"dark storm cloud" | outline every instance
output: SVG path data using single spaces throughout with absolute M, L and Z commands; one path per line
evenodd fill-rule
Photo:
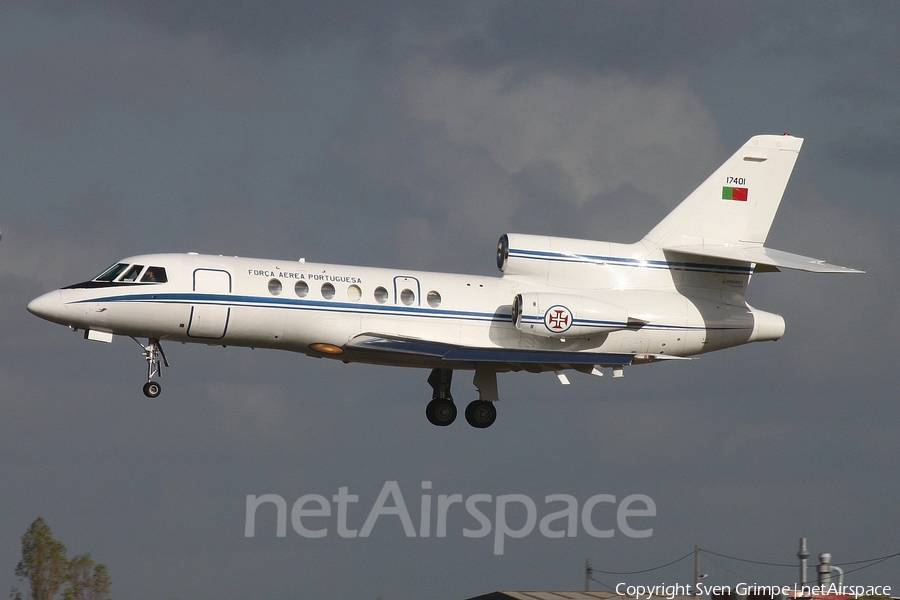
M 797 52 L 831 63 L 833 68 L 863 60 L 870 69 L 869 75 L 884 75 L 878 68 L 888 66 L 890 62 L 890 50 L 895 47 L 897 36 L 900 31 L 900 6 L 893 2 L 872 2 L 852 5 L 834 0 L 819 2 L 804 1 L 787 3 L 777 2 L 753 3 L 763 27 L 759 44 L 772 56 L 783 60 Z
M 128 15 L 177 33 L 205 33 L 221 38 L 236 49 L 247 49 L 268 52 L 283 52 L 298 47 L 361 40 L 369 51 L 379 51 L 395 40 L 399 30 L 408 25 L 426 32 L 437 32 L 464 24 L 469 4 L 457 2 L 435 2 L 423 3 L 410 0 L 393 1 L 379 0 L 374 1 L 282 0 L 267 0 L 259 2 L 200 0 L 195 2 L 128 0 L 121 2 L 92 1 L 79 3 L 75 6 L 48 4 L 47 9 L 57 14 L 69 14 L 90 9 Z
M 533 161 L 515 174 L 513 178 L 520 200 L 512 219 L 514 231 L 590 239 L 602 239 L 616 242 L 629 243 L 640 239 L 666 212 L 666 208 L 659 198 L 636 189 L 633 185 L 625 184 L 607 194 L 589 196 L 581 206 L 574 205 L 572 199 L 578 196 L 570 177 L 557 163 L 550 161 Z
M 900 164 L 900 137 L 898 128 L 894 127 L 894 134 L 885 133 L 874 136 L 860 136 L 846 139 L 833 143 L 831 147 L 831 154 L 837 160 L 855 169 L 874 174 L 886 174 L 897 177 Z
M 503 3 L 490 16 L 483 32 L 469 34 L 452 42 L 450 50 L 457 63 L 476 70 L 496 68 L 504 63 L 565 71 L 625 71 L 657 75 L 671 69 L 678 69 L 704 62 L 712 52 L 725 49 L 738 37 L 757 27 L 757 13 L 742 5 L 704 0 L 673 3 L 590 2 L 568 1 L 548 3 L 536 1 Z
M 335 249 L 339 254 L 358 252 L 361 245 L 369 259 L 381 264 L 393 262 L 407 268 L 482 269 L 479 265 L 492 266 L 492 244 L 478 245 L 486 234 L 489 238 L 499 234 L 494 227 L 508 225 L 515 195 L 510 176 L 481 149 L 458 145 L 448 140 L 446 131 L 436 124 L 416 122 L 386 101 L 362 106 L 334 129 L 333 135 L 324 148 L 324 159 L 312 168 L 302 170 L 294 183 L 295 194 L 307 201 L 303 219 L 320 224 L 310 235 L 323 246 L 330 245 L 333 231 L 340 230 L 359 244 Z
M 236 0 L 191 2 L 130 0 L 115 3 L 96 1 L 69 6 L 47 3 L 44 10 L 60 16 L 92 10 L 130 16 L 177 33 L 205 33 L 219 37 L 234 47 L 277 52 L 338 41 L 361 42 L 367 52 L 391 54 L 404 46 L 448 58 L 457 65 L 481 71 L 509 64 L 572 73 L 616 71 L 653 75 L 702 67 L 735 47 L 743 47 L 747 61 L 765 57 L 804 54 L 834 61 L 837 65 L 862 59 L 886 61 L 900 24 L 900 8 L 894 3 L 871 3 L 852 7 L 840 2 L 792 2 L 721 3 L 710 0 L 689 0 L 677 3 L 585 2 L 570 0 L 548 3 L 535 0 L 488 2 L 345 1 L 309 0 L 298 2 L 271 0 L 249 4 Z

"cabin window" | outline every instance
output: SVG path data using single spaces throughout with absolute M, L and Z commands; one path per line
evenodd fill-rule
M 95 281 L 111 282 L 117 277 L 128 267 L 128 263 L 119 263 L 110 267 L 95 278 Z
M 309 290 L 309 286 L 305 281 L 301 280 L 296 283 L 294 287 L 295 293 L 298 297 L 302 298 L 307 296 Z
M 374 295 L 375 299 L 379 304 L 383 304 L 387 302 L 388 298 L 388 291 L 384 287 L 378 286 L 374 291 Z
M 436 308 L 440 306 L 442 298 L 440 294 L 436 291 L 433 290 L 428 292 L 427 297 L 427 302 L 432 308 Z
M 326 299 L 332 299 L 335 295 L 335 290 L 334 286 L 330 283 L 324 283 L 321 287 L 321 292 L 322 296 Z
M 360 287 L 356 285 L 352 285 L 348 287 L 347 294 L 349 299 L 354 302 L 359 301 L 362 295 Z
M 281 282 L 277 279 L 270 279 L 268 283 L 268 291 L 273 295 L 278 296 L 282 291 L 283 287 Z
M 143 265 L 132 265 L 126 272 L 119 281 L 126 282 L 135 282 L 140 274 L 144 267 Z
M 401 291 L 400 296 L 401 302 L 405 305 L 409 306 L 413 304 L 416 298 L 415 293 L 411 290 L 407 288 Z
M 156 266 L 150 266 L 144 274 L 140 281 L 144 283 L 167 283 L 167 277 L 165 268 Z

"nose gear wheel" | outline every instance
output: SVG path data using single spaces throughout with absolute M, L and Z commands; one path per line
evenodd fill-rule
M 162 366 L 169 366 L 168 361 L 159 339 L 155 338 L 149 338 L 146 346 L 140 342 L 135 338 L 131 338 L 142 347 L 142 356 L 148 362 L 147 380 L 142 389 L 144 395 L 150 398 L 156 398 L 161 392 L 161 385 L 152 379 L 156 376 L 161 376 L 162 372 Z

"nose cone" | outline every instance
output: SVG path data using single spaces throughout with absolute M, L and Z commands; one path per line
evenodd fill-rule
M 61 296 L 59 290 L 55 290 L 38 297 L 28 303 L 27 310 L 33 314 L 48 321 L 58 321 L 61 317 Z

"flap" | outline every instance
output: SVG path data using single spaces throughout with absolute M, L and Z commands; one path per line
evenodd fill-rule
M 438 358 L 444 361 L 453 362 L 495 363 L 511 365 L 545 365 L 564 368 L 577 365 L 613 366 L 630 365 L 634 359 L 634 355 L 623 353 L 603 353 L 562 351 L 492 347 L 468 347 L 397 336 L 388 336 L 371 333 L 366 333 L 355 337 L 346 344 L 345 349 L 363 350 L 398 355 L 411 355 L 429 358 Z

